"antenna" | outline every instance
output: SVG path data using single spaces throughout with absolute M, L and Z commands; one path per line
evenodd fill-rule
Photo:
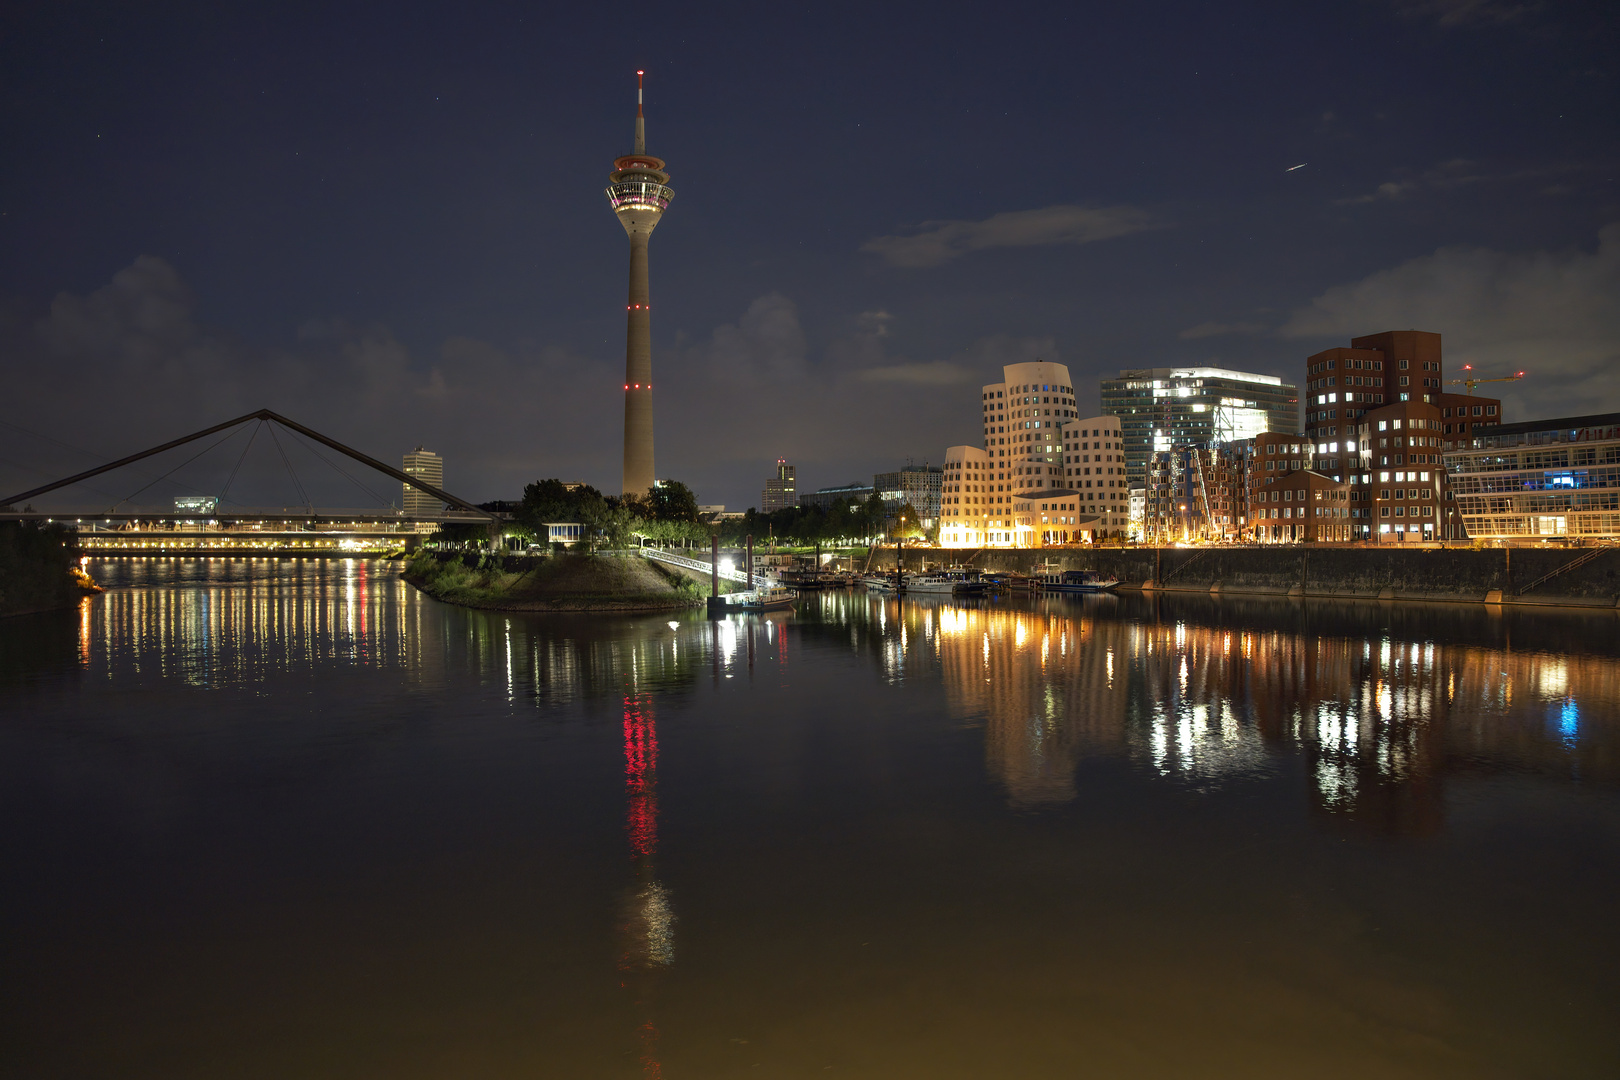
M 638 78 L 637 109 L 635 129 L 634 154 L 645 154 L 645 142 L 643 108 L 643 100 L 644 70 L 638 69 L 636 73 Z

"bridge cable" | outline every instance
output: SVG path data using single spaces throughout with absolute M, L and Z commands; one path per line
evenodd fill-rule
M 184 467 L 236 435 L 242 429 L 238 429 L 228 433 L 196 454 L 177 465 L 164 474 L 155 478 L 109 508 L 109 513 L 125 502 L 130 502 L 138 495 L 149 488 L 165 480 L 174 472 Z
M 226 493 L 236 477 L 242 464 L 253 444 L 260 429 L 266 421 L 260 418 L 251 435 L 243 451 L 220 493 L 217 497 L 220 502 L 224 502 Z
M 301 444 L 323 462 L 333 469 L 341 474 L 380 504 L 392 509 L 394 504 L 367 487 L 341 466 L 329 459 L 297 432 L 290 432 Z
M 304 506 L 313 514 L 313 504 L 298 478 L 277 436 L 274 423 L 269 423 L 268 427 L 277 450 L 288 472 L 304 501 Z

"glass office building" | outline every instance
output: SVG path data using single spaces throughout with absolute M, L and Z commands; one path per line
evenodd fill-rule
M 1475 436 L 1468 447 L 1451 450 L 1443 455 L 1451 486 L 1470 538 L 1488 540 L 1542 540 L 1552 538 L 1613 542 L 1620 538 L 1620 412 L 1494 426 Z
M 1301 429 L 1297 388 L 1273 376 L 1216 368 L 1190 367 L 1122 370 L 1118 378 L 1103 380 L 1100 385 L 1102 413 L 1120 418 L 1129 483 L 1145 484 L 1148 461 L 1154 453 L 1189 445 L 1202 447 L 1251 438 L 1263 432 L 1296 433 Z

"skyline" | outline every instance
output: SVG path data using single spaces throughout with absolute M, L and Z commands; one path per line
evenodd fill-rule
M 1601 5 L 1365 4 L 1336 13 L 1041 10 L 983 25 L 965 52 L 960 29 L 909 23 L 901 12 L 736 24 L 716 14 L 625 40 L 605 33 L 610 20 L 574 12 L 537 30 L 520 8 L 491 7 L 445 26 L 416 12 L 395 13 L 369 38 L 365 10 L 308 18 L 49 11 L 7 16 L 4 134 L 17 150 L 0 183 L 0 345 L 27 424 L 107 458 L 254 408 L 274 408 L 388 460 L 419 444 L 444 454 L 452 490 L 471 499 L 511 498 L 540 476 L 580 478 L 611 492 L 621 438 L 615 334 L 620 264 L 590 187 L 604 147 L 621 138 L 623 77 L 640 66 L 659 80 L 660 147 L 682 162 L 682 215 L 662 239 L 659 327 L 661 475 L 685 480 L 706 503 L 751 506 L 770 461 L 795 461 L 806 491 L 935 456 L 976 430 L 971 391 L 1005 364 L 1043 357 L 1071 368 L 1082 415 L 1098 414 L 1097 383 L 1125 368 L 1217 365 L 1298 380 L 1305 357 L 1355 336 L 1411 327 L 1443 334 L 1448 367 L 1531 372 L 1500 392 L 1508 422 L 1620 408 L 1620 198 L 1614 189 L 1614 30 Z M 0 472 L 19 489 L 82 466 L 81 457 L 0 428 Z M 795 41 L 761 70 L 756 50 L 771 37 Z M 903 25 L 908 50 L 888 54 Z

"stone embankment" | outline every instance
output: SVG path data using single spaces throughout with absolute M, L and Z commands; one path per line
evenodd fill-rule
M 976 568 L 1032 574 L 1068 569 L 1091 569 L 1118 577 L 1122 588 L 1293 596 L 1620 608 L 1620 547 L 1479 549 L 1316 547 L 1300 546 L 1160 548 L 1144 547 L 961 552 L 962 561 Z M 941 563 L 941 551 L 929 549 L 904 553 L 908 570 Z M 894 566 L 895 552 L 886 549 L 874 559 L 874 565 Z

